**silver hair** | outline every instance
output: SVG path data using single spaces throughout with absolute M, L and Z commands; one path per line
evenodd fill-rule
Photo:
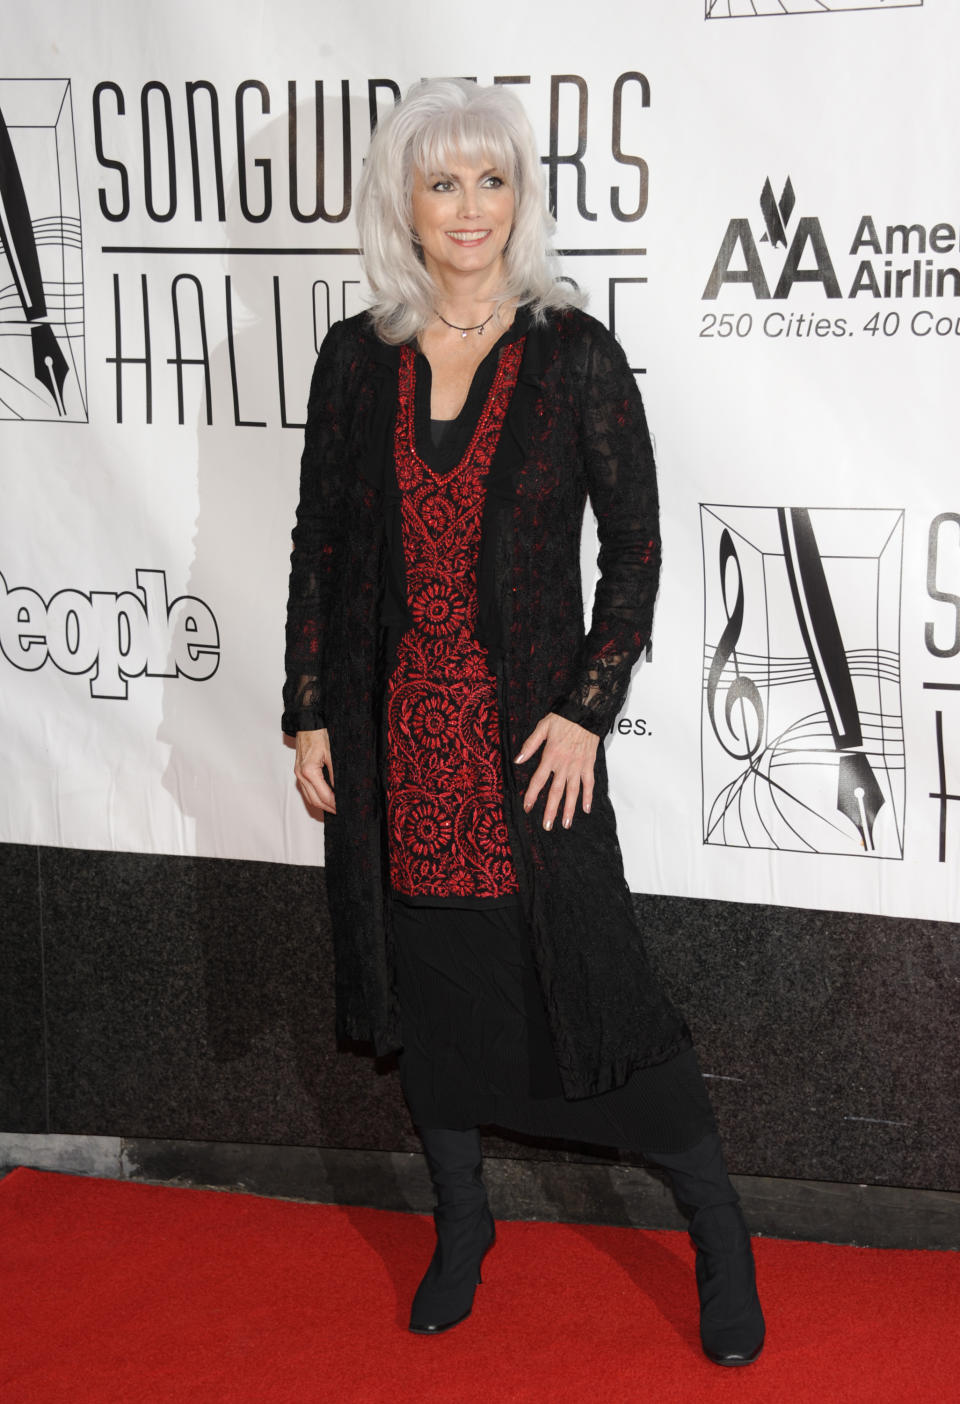
M 504 252 L 505 279 L 497 305 L 510 299 L 529 306 L 536 320 L 542 320 L 547 309 L 582 304 L 583 296 L 568 283 L 559 280 L 550 243 L 556 225 L 545 204 L 542 169 L 531 125 L 520 100 L 502 84 L 485 87 L 465 79 L 438 79 L 416 83 L 397 107 L 381 120 L 373 137 L 357 193 L 357 215 L 364 268 L 374 298 L 369 311 L 380 339 L 395 345 L 412 339 L 432 321 L 440 294 L 423 263 L 412 228 L 412 197 L 415 172 L 440 172 L 455 158 L 471 163 L 487 160 L 498 166 L 512 181 L 516 201 L 513 227 Z

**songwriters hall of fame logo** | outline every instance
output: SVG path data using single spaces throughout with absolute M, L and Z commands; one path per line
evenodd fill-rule
M 84 351 L 84 313 L 80 208 L 70 82 L 64 79 L 0 79 L 0 419 L 87 421 Z
M 843 12 L 869 10 L 887 10 L 922 6 L 925 0 L 705 0 L 706 19 L 744 18 L 796 14 Z
M 899 670 L 899 630 L 903 511 L 897 510 L 701 505 L 705 595 L 705 634 L 702 713 L 703 834 L 705 844 L 902 859 L 904 846 L 905 770 Z

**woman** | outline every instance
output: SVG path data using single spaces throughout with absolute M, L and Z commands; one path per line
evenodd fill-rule
M 625 882 L 600 741 L 614 723 L 638 655 L 649 637 L 659 570 L 655 471 L 639 393 L 619 346 L 551 270 L 539 158 L 522 106 L 506 89 L 449 79 L 417 85 L 375 132 L 357 201 L 372 309 L 330 328 L 312 379 L 291 574 L 284 729 L 297 738 L 296 776 L 306 800 L 326 814 L 326 879 L 335 944 L 338 1035 L 372 1041 L 378 1055 L 400 1049 L 401 1082 L 437 1193 L 437 1248 L 414 1300 L 409 1329 L 436 1334 L 467 1317 L 494 1229 L 481 1177 L 480 1124 L 635 1149 L 668 1170 L 696 1244 L 703 1349 L 721 1365 L 749 1364 L 761 1351 L 764 1331 L 749 1244 L 687 1028 L 653 981 Z M 598 519 L 600 575 L 589 634 L 584 634 L 578 552 L 586 496 Z

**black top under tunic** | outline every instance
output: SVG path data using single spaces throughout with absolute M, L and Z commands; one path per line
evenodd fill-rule
M 716 1127 L 709 1099 L 692 1048 L 661 1064 L 637 1070 L 623 1086 L 598 1096 L 573 1100 L 564 1097 L 526 928 L 517 897 L 442 899 L 419 903 L 415 895 L 393 893 L 393 920 L 403 1041 L 400 1069 L 404 1093 L 415 1125 L 459 1129 L 488 1124 L 533 1135 L 635 1150 L 671 1152 L 690 1148 Z M 424 356 L 417 355 L 414 418 L 417 454 L 438 475 L 457 467 L 469 443 L 495 377 L 500 347 L 520 335 L 526 320 L 520 316 L 479 366 L 464 407 L 455 421 L 430 419 L 430 368 Z

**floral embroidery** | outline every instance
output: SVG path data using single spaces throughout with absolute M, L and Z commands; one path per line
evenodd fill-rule
M 414 620 L 421 630 L 432 635 L 455 635 L 467 621 L 466 602 L 456 589 L 444 583 L 430 581 L 411 594 L 410 607 Z
M 402 503 L 402 520 L 409 606 L 414 623 L 402 637 L 388 688 L 387 806 L 392 886 L 399 894 L 438 897 L 499 897 L 518 891 L 503 810 L 496 682 L 475 635 L 478 608 L 477 565 L 487 477 L 517 377 L 524 344 L 522 338 L 502 349 L 497 373 L 466 454 L 448 474 L 438 475 L 416 454 L 414 434 L 415 358 L 410 348 L 402 348 L 394 450 Z

